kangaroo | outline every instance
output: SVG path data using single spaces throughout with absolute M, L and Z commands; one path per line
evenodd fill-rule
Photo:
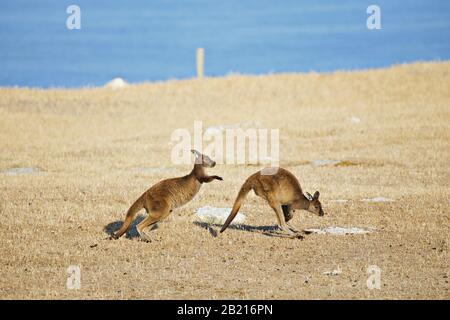
M 137 212 L 144 208 L 149 215 L 135 227 L 143 240 L 150 241 L 148 236 L 144 233 L 144 229 L 151 226 L 164 219 L 175 209 L 185 204 L 194 198 L 203 183 L 208 183 L 214 180 L 224 180 L 217 175 L 209 176 L 205 173 L 205 168 L 212 168 L 217 164 L 209 157 L 195 150 L 190 150 L 195 156 L 195 163 L 193 169 L 188 175 L 181 177 L 163 180 L 154 185 L 139 197 L 131 206 L 127 212 L 125 220 L 120 228 L 116 233 L 112 235 L 112 238 L 117 239 L 123 235 L 129 228 Z
M 231 212 L 220 231 L 222 234 L 237 214 L 248 193 L 253 190 L 256 195 L 266 200 L 272 209 L 275 211 L 279 227 L 286 233 L 291 236 L 302 238 L 287 222 L 292 219 L 293 215 L 294 209 L 306 210 L 320 216 L 324 215 L 319 198 L 320 193 L 317 190 L 312 197 L 308 192 L 306 196 L 304 195 L 298 180 L 292 173 L 285 169 L 281 168 L 268 168 L 257 172 L 249 177 L 242 186 L 235 201 Z M 264 174 L 263 170 L 277 169 L 274 174 Z

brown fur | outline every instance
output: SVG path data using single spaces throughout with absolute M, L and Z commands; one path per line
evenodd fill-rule
M 208 176 L 205 171 L 204 167 L 214 167 L 216 163 L 207 156 L 200 153 L 198 151 L 192 150 L 196 157 L 196 162 L 193 169 L 188 175 L 181 177 L 163 180 L 153 186 L 140 196 L 132 205 L 127 212 L 125 220 L 121 227 L 112 237 L 117 239 L 123 235 L 129 228 L 137 212 L 144 208 L 149 215 L 135 227 L 143 240 L 149 240 L 143 230 L 166 218 L 173 210 L 185 204 L 194 198 L 200 189 L 202 183 L 207 183 L 216 180 L 224 180 L 218 176 Z
M 300 184 L 296 177 L 286 169 L 280 168 L 273 168 L 260 171 L 252 175 L 245 181 L 240 190 L 234 204 L 230 214 L 220 231 L 223 232 L 229 225 L 237 214 L 249 191 L 253 190 L 255 194 L 265 199 L 275 212 L 279 225 L 282 230 L 290 235 L 295 235 L 295 231 L 286 223 L 293 217 L 292 212 L 296 209 L 306 210 L 314 213 L 320 216 L 324 215 L 320 202 L 318 199 L 320 194 L 317 190 L 313 197 L 307 192 L 308 198 L 303 193 Z

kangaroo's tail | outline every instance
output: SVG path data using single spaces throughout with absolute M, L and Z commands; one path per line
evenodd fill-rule
M 116 239 L 117 239 L 123 235 L 128 229 L 132 222 L 137 212 L 141 210 L 142 209 L 144 204 L 143 198 L 142 196 L 134 202 L 128 210 L 126 216 L 125 220 L 122 225 L 120 229 L 114 234 L 111 236 Z
M 221 229 L 220 233 L 224 232 L 225 230 L 236 216 L 240 208 L 248 193 L 252 188 L 248 179 L 242 186 L 235 201 L 231 212 Z

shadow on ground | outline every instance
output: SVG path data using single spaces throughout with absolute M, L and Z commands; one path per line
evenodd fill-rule
M 132 223 L 124 236 L 128 239 L 138 238 L 140 236 L 139 235 L 136 229 L 136 225 L 140 223 L 145 217 L 144 215 L 138 215 Z M 109 235 L 111 236 L 115 232 L 121 227 L 123 222 L 122 220 L 118 220 L 110 223 L 104 227 L 104 231 Z
M 270 226 L 254 226 L 243 224 L 234 224 L 236 225 L 231 225 L 227 228 L 237 230 L 249 232 L 254 232 L 262 234 L 266 236 L 275 237 L 286 237 L 286 235 L 278 232 L 280 228 L 276 225 Z M 218 237 L 218 232 L 215 228 L 219 229 L 223 226 L 220 224 L 212 224 L 204 222 L 194 221 L 193 224 L 201 228 L 206 229 L 214 237 Z
M 233 224 L 226 229 L 231 229 L 248 232 L 254 232 L 262 234 L 266 236 L 275 237 L 288 237 L 287 235 L 282 233 L 277 225 L 267 226 L 254 226 L 243 224 Z M 212 224 L 204 222 L 194 221 L 193 224 L 198 227 L 202 228 L 206 230 L 210 233 L 212 237 L 217 237 L 219 234 L 218 230 L 223 226 L 220 224 Z M 136 229 L 136 225 L 140 223 L 145 217 L 144 215 L 139 215 L 132 223 L 125 235 L 126 239 L 132 239 L 140 237 Z M 114 233 L 121 227 L 123 222 L 122 220 L 118 220 L 110 223 L 104 227 L 104 231 L 110 236 Z M 154 228 L 158 228 L 156 224 Z

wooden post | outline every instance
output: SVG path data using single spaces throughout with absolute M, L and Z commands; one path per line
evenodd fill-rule
M 198 79 L 202 79 L 203 78 L 204 70 L 204 49 L 202 48 L 197 48 L 196 53 L 196 63 L 197 77 Z

